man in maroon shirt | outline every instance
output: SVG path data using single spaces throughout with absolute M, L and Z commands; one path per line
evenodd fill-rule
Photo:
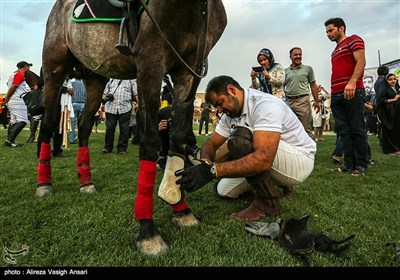
M 353 176 L 365 175 L 367 168 L 367 137 L 364 116 L 365 91 L 362 78 L 366 63 L 365 56 L 365 47 L 364 42 L 358 35 L 345 36 L 346 26 L 343 18 L 330 18 L 325 23 L 327 37 L 337 44 L 331 55 L 332 70 L 331 77 L 331 106 L 335 121 L 335 127 L 337 132 L 343 138 L 344 146 L 344 163 L 338 170 L 342 172 L 350 171 Z

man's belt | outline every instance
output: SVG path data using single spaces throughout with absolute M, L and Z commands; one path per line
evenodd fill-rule
M 290 96 L 286 96 L 286 98 L 290 100 L 295 99 L 301 98 L 302 97 L 309 96 L 309 94 L 302 94 L 304 95 Z

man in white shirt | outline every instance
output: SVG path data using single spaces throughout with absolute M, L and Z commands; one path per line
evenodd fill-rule
M 117 123 L 119 123 L 119 134 L 117 146 L 117 153 L 125 156 L 128 145 L 129 137 L 129 126 L 131 118 L 132 105 L 135 95 L 137 95 L 137 89 L 136 80 L 127 80 L 111 79 L 106 85 L 104 91 L 104 97 L 102 102 L 105 107 L 106 119 L 105 123 L 106 125 L 105 144 L 102 152 L 106 154 L 111 153 L 114 147 L 114 139 Z
M 215 178 L 235 178 L 245 177 L 247 181 L 256 192 L 255 199 L 249 207 L 237 213 L 232 214 L 232 218 L 239 220 L 258 220 L 266 216 L 274 216 L 282 213 L 279 195 L 273 185 L 293 186 L 302 182 L 309 176 L 313 169 L 316 150 L 316 144 L 307 134 L 302 124 L 293 112 L 280 98 L 252 89 L 245 90 L 230 76 L 219 76 L 212 79 L 207 86 L 205 99 L 219 111 L 224 113 L 214 133 L 203 144 L 197 165 L 176 171 L 176 176 L 183 176 L 175 182 L 180 185 L 181 190 L 191 192 L 200 188 Z M 234 160 L 215 163 L 216 152 L 226 141 L 230 156 Z

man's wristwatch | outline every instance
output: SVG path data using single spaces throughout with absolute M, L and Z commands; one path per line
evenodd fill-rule
M 217 174 L 216 165 L 212 162 L 209 160 L 204 160 L 204 162 L 210 166 L 210 172 L 215 176 L 213 177 L 217 178 Z

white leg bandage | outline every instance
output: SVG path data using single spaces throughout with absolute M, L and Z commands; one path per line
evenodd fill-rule
M 179 203 L 181 201 L 182 195 L 180 188 L 180 186 L 175 183 L 182 176 L 175 176 L 175 171 L 184 168 L 184 159 L 178 156 L 168 156 L 166 165 L 163 178 L 158 191 L 158 196 L 162 199 L 168 203 L 172 205 Z

